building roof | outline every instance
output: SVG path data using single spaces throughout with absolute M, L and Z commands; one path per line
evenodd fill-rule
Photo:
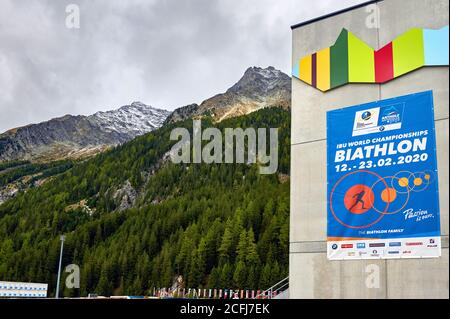
M 302 22 L 299 23 L 291 26 L 291 29 L 295 29 L 318 21 L 326 19 L 330 17 L 334 16 L 353 10 L 369 5 L 375 3 L 383 1 L 384 0 L 371 0 L 346 8 L 321 16 Z

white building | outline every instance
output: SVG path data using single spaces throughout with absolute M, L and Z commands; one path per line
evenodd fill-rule
M 47 296 L 48 284 L 36 283 L 12 282 L 0 281 L 0 298 L 46 298 Z

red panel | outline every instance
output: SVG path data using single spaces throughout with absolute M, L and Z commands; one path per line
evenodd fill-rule
M 385 46 L 377 51 L 375 51 L 375 81 L 378 83 L 382 83 L 393 79 L 393 57 L 392 42 L 391 42 Z

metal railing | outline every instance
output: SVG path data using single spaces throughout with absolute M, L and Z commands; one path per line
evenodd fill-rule
M 288 276 L 262 292 L 260 294 L 256 295 L 255 299 L 272 299 L 289 288 L 289 276 Z

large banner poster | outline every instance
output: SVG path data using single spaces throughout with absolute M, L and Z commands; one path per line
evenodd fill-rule
M 441 253 L 440 232 L 440 223 L 433 102 L 432 91 L 418 93 L 327 112 L 327 167 L 328 187 L 327 252 L 328 258 L 334 260 L 353 259 L 406 258 L 439 257 Z

